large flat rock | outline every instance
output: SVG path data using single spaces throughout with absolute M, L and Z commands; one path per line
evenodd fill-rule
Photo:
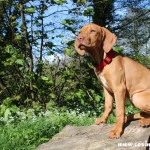
M 125 127 L 124 134 L 118 139 L 109 139 L 107 135 L 113 126 L 113 125 L 102 124 L 100 125 L 82 126 L 78 127 L 72 126 L 67 126 L 59 133 L 54 136 L 50 141 L 39 146 L 36 150 L 150 150 L 150 128 L 143 128 L 138 125 L 137 121 L 134 121 L 129 124 Z

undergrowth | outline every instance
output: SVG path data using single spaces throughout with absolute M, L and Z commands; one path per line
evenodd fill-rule
M 82 111 L 77 109 L 76 110 L 72 110 L 55 108 L 49 108 L 49 110 L 44 111 L 41 109 L 24 109 L 26 108 L 21 109 L 15 106 L 9 107 L 4 106 L 6 105 L 1 105 L 0 108 L 0 149 L 3 150 L 34 150 L 36 147 L 42 143 L 49 141 L 53 136 L 59 132 L 67 125 L 81 126 L 85 126 L 93 124 L 96 117 L 100 115 L 100 117 L 103 113 L 99 114 L 92 112 L 88 111 L 84 112 L 80 112 Z M 138 110 L 133 107 L 129 101 L 127 101 L 126 106 L 126 114 L 128 115 L 139 112 L 138 111 Z M 115 121 L 115 108 L 107 120 L 107 123 L 114 123 Z
M 49 141 L 52 137 L 54 135 L 59 132 L 67 125 L 75 125 L 79 126 L 84 125 L 91 125 L 94 121 L 94 117 L 89 117 L 89 114 L 82 113 L 78 114 L 77 112 L 73 111 L 66 111 L 64 112 L 56 110 L 50 110 L 43 112 L 35 112 L 33 108 L 28 110 L 23 112 L 24 111 L 18 111 L 13 117 L 13 114 L 9 115 L 7 119 L 6 118 L 6 114 L 4 115 L 5 116 L 0 118 L 0 149 L 3 150 L 33 150 L 40 144 Z

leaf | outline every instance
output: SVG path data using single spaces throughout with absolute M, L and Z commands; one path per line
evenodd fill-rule
M 51 85 L 54 83 L 53 80 L 50 80 L 46 83 L 49 83 Z
M 98 102 L 100 101 L 101 97 L 98 95 L 95 96 L 95 101 Z
M 70 58 L 71 54 L 71 50 L 70 50 L 67 48 L 64 49 L 65 54 L 67 54 Z
M 62 25 L 66 25 L 66 20 L 63 20 L 62 23 Z
M 18 101 L 19 99 L 20 101 L 21 96 L 19 95 L 15 96 L 14 99 Z
M 55 53 L 53 51 L 49 51 L 48 53 L 47 51 L 47 55 L 53 55 Z
M 5 110 L 6 112 L 7 107 L 5 105 L 1 105 L 0 109 L 1 108 L 0 110 L 0 114 L 4 114 Z
M 16 63 L 17 64 L 23 65 L 24 64 L 24 60 L 22 59 L 18 59 L 15 61 Z
M 80 4 L 86 4 L 86 0 L 78 0 L 77 2 Z
M 14 47 L 13 49 L 12 45 L 7 45 L 5 51 L 10 54 L 13 54 L 14 52 Z
M 39 102 L 32 101 L 34 102 L 32 102 L 33 108 L 37 110 L 41 108 L 40 104 L 39 103 Z
M 57 96 L 53 93 L 50 93 L 49 96 L 53 99 Z
M 6 2 L 6 0 L 0 0 L 0 3 Z M 7 0 L 7 1 L 8 1 L 9 0 Z
M 21 35 L 17 35 L 16 37 L 15 35 L 15 40 L 21 40 L 22 38 L 22 36 Z
M 59 5 L 60 5 L 66 2 L 66 0 L 54 0 L 54 2 L 58 4 Z
M 113 47 L 113 50 L 119 53 L 120 53 L 124 50 L 123 49 L 117 46 Z
M 20 72 L 21 71 L 25 69 L 25 67 L 19 67 Z
M 11 113 L 9 108 L 7 108 L 4 114 L 4 121 L 8 121 L 8 118 Z
M 48 138 L 42 137 L 44 138 L 41 138 L 39 139 L 40 143 L 43 143 L 48 141 L 50 139 Z
M 51 49 L 52 48 L 54 47 L 54 43 L 52 42 L 45 42 L 45 46 Z
M 33 88 L 35 89 L 39 89 L 38 88 L 37 86 L 33 84 Z
M 16 27 L 18 24 L 18 22 L 15 21 L 10 24 L 14 27 Z
M 13 64 L 15 62 L 16 58 L 15 57 L 11 57 L 5 60 L 7 61 L 3 64 L 6 66 L 9 66 Z
M 24 101 L 27 102 L 25 103 L 32 102 L 32 100 L 28 98 Z
M 28 8 L 24 11 L 27 13 L 31 14 L 35 12 L 35 8 L 31 7 L 32 8 Z
M 18 107 L 14 105 L 15 106 L 10 107 L 10 110 L 15 113 L 20 110 L 19 109 Z
M 81 104 L 84 105 L 85 103 L 83 99 L 81 99 Z
M 48 81 L 49 80 L 48 77 L 42 76 L 41 75 L 41 79 L 45 81 Z
M 46 104 L 46 109 L 49 109 L 55 106 L 55 102 L 51 100 L 47 103 Z
M 16 16 L 14 16 L 10 15 L 9 18 L 13 20 L 14 20 L 18 17 Z
M 93 9 L 91 8 L 86 8 L 88 9 L 84 10 L 84 14 L 85 16 L 94 15 Z
M 7 106 L 10 106 L 12 103 L 13 99 L 9 97 L 7 97 L 7 98 L 3 100 L 3 104 Z

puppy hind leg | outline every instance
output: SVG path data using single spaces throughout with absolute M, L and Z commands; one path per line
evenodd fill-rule
M 139 125 L 143 127 L 149 127 L 150 125 L 150 112 L 149 114 L 144 112 L 142 112 L 140 113 L 143 118 L 142 117 L 139 121 Z
M 141 110 L 141 112 L 139 116 L 139 125 L 143 127 L 147 127 L 150 126 L 150 91 L 144 91 L 146 92 L 137 93 L 133 95 L 133 97 L 132 101 L 135 106 Z
M 144 118 L 139 114 L 141 113 L 136 113 L 138 114 L 128 115 L 130 116 L 125 116 L 125 123 L 130 122 L 128 121 L 138 120 Z

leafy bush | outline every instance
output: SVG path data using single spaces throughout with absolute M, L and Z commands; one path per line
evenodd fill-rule
M 40 144 L 49 141 L 52 137 L 54 135 L 59 132 L 67 125 L 74 125 L 79 126 L 90 125 L 94 123 L 94 120 L 99 114 L 93 111 L 86 111 L 86 113 L 82 112 L 82 114 L 80 109 L 72 110 L 67 110 L 67 108 L 56 108 L 52 107 L 48 110 L 44 111 L 43 110 L 38 108 L 36 109 L 24 109 L 26 108 L 21 109 L 16 106 L 8 107 L 4 105 L 0 105 L 0 141 L 1 149 L 4 150 L 12 149 L 19 150 L 30 150 L 34 149 Z M 127 116 L 133 113 L 137 113 L 138 111 L 132 106 L 130 100 L 126 102 L 127 105 L 126 112 Z M 115 110 L 114 108 L 112 113 L 107 120 L 107 123 L 114 123 L 115 121 Z
M 6 122 L 5 115 L 2 117 L 1 115 L 0 122 L 0 141 L 1 149 L 4 150 L 12 149 L 19 150 L 30 150 L 34 149 L 40 144 L 49 140 L 54 135 L 60 131 L 67 125 L 89 125 L 93 123 L 94 119 L 94 117 L 89 117 L 89 114 L 81 113 L 73 111 L 68 111 L 64 112 L 53 109 L 50 111 L 42 112 L 38 112 L 33 109 L 29 109 L 27 110 L 17 111 L 15 115 L 10 111 L 9 112 Z

